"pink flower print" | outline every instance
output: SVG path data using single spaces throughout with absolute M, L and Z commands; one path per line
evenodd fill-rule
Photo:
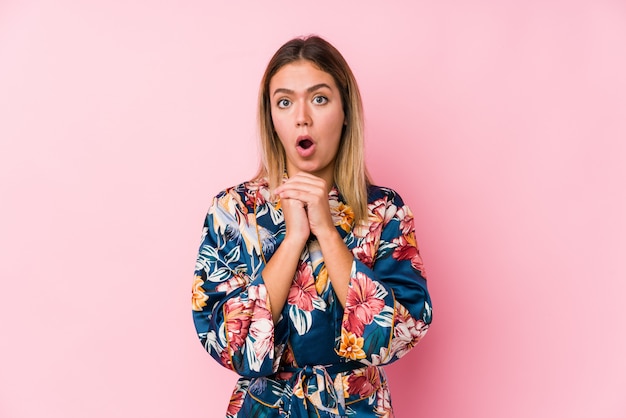
M 425 278 L 425 274 L 422 259 L 419 252 L 413 232 L 399 237 L 392 240 L 393 243 L 397 245 L 392 254 L 393 258 L 397 260 L 410 260 L 413 268 L 420 271 Z
M 391 346 L 391 352 L 398 358 L 402 357 L 412 349 L 421 339 L 426 333 L 428 329 L 428 325 L 421 320 L 415 320 L 406 309 L 402 305 L 398 304 L 396 306 L 396 322 L 394 328 L 394 335 Z
M 404 206 L 400 208 L 396 211 L 396 216 L 400 221 L 400 229 L 402 234 L 407 235 L 414 232 L 414 225 L 413 221 L 414 219 L 413 215 L 408 206 Z
M 250 299 L 254 304 L 252 311 L 252 320 L 250 326 L 250 336 L 254 337 L 253 349 L 255 354 L 258 359 L 264 359 L 273 348 L 274 342 L 274 327 L 272 317 L 267 305 L 267 294 L 265 286 L 250 286 L 248 290 L 248 295 Z
M 376 393 L 376 404 L 375 413 L 378 418 L 392 418 L 394 417 L 391 405 L 391 400 L 388 388 L 384 385 L 381 385 L 378 389 Z
M 220 353 L 220 361 L 223 366 L 234 371 L 235 371 L 235 369 L 232 363 L 231 355 L 231 351 L 229 347 L 224 348 Z
M 356 370 L 355 372 L 348 377 L 349 387 L 348 391 L 350 395 L 358 395 L 362 398 L 371 396 L 379 388 L 381 381 L 378 367 L 374 366 L 370 366 L 363 369 Z
M 361 245 L 355 247 L 352 251 L 356 259 L 363 263 L 370 268 L 372 268 L 374 264 L 377 248 L 377 242 L 370 234 L 364 241 Z
M 310 265 L 302 262 L 299 266 L 296 275 L 289 292 L 288 299 L 288 303 L 296 306 L 300 309 L 309 312 L 313 310 L 313 299 L 318 296 L 315 288 L 315 284 L 312 270 Z
M 227 410 L 227 417 L 235 417 L 241 408 L 243 404 L 244 396 L 245 391 L 236 390 L 231 396 Z
M 225 316 L 224 320 L 225 324 L 225 329 L 229 347 L 235 351 L 241 348 L 243 345 L 248 332 L 251 320 L 251 316 L 249 310 L 239 298 L 235 298 L 226 302 L 225 307 Z
M 252 208 L 255 204 L 259 206 L 264 205 L 266 202 L 265 196 L 259 191 L 266 191 L 266 188 L 260 188 L 260 186 L 264 186 L 268 184 L 263 181 L 259 182 L 254 180 L 247 183 L 244 189 L 244 200 L 246 205 Z
M 384 300 L 376 297 L 377 288 L 376 284 L 360 271 L 356 275 L 352 280 L 348 291 L 344 316 L 343 326 L 347 331 L 352 332 L 358 336 L 363 336 L 364 327 L 372 322 L 375 315 L 381 312 L 385 304 Z
M 271 314 L 269 311 L 269 306 L 267 294 L 267 290 L 265 285 L 255 285 L 253 286 L 249 286 L 247 291 L 249 300 L 254 302 L 254 308 L 253 312 L 255 317 L 264 316 L 271 320 Z
M 250 327 L 250 336 L 254 337 L 253 349 L 256 357 L 262 360 L 270 353 L 273 348 L 273 335 L 274 327 L 272 319 L 262 318 L 255 318 Z
M 370 236 L 378 237 L 381 235 L 382 229 L 395 215 L 398 209 L 395 205 L 388 203 L 387 198 L 380 198 L 368 204 L 368 221 L 359 223 L 354 229 L 354 233 L 357 238 L 364 238 Z

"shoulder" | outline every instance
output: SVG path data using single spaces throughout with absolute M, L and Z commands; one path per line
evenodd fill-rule
M 368 205 L 371 204 L 383 201 L 387 204 L 392 204 L 396 206 L 404 206 L 404 202 L 400 195 L 392 188 L 375 185 L 368 185 Z
M 233 205 L 253 209 L 255 205 L 255 201 L 259 198 L 264 199 L 269 195 L 269 187 L 266 179 L 252 179 L 224 189 L 218 193 L 213 200 L 213 205 L 226 204 L 229 206 Z
M 266 180 L 253 179 L 235 185 L 222 190 L 213 197 L 209 210 L 209 214 L 213 214 L 217 211 L 224 213 L 230 213 L 230 216 L 238 216 L 237 213 L 244 215 L 254 212 L 255 206 L 262 204 L 269 195 L 269 188 Z

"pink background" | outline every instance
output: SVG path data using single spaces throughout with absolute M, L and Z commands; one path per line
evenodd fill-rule
M 626 273 L 626 4 L 621 0 L 556 1 L 521 0 L 366 2 L 357 1 L 269 2 L 147 1 L 1 1 L 0 11 L 0 418 L 222 417 L 236 376 L 220 368 L 203 350 L 194 333 L 190 308 L 190 286 L 203 217 L 213 194 L 252 175 L 256 167 L 255 101 L 262 70 L 275 49 L 292 36 L 316 32 L 334 43 L 350 62 L 362 88 L 367 118 L 367 156 L 375 181 L 396 188 L 413 209 L 434 303 L 434 322 L 428 337 L 405 359 L 388 368 L 398 417 L 626 417 Z

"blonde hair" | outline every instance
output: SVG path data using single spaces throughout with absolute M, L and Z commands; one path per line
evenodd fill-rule
M 271 189 L 281 184 L 283 175 L 286 169 L 285 151 L 274 128 L 272 119 L 269 86 L 272 77 L 284 66 L 294 62 L 303 60 L 311 62 L 318 68 L 332 76 L 339 90 L 346 122 L 342 133 L 334 170 L 334 180 L 339 191 L 353 211 L 356 223 L 367 219 L 367 188 L 371 181 L 365 165 L 364 154 L 364 130 L 362 101 L 356 80 L 346 61 L 337 49 L 318 35 L 291 39 L 278 49 L 268 64 L 260 85 L 258 104 L 258 119 L 261 147 L 261 165 L 256 178 L 267 177 Z

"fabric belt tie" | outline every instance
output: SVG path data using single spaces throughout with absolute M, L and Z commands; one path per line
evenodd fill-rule
M 326 366 L 317 365 L 298 368 L 285 367 L 282 371 L 294 373 L 288 382 L 288 389 L 283 392 L 281 399 L 280 414 L 285 417 L 294 418 L 307 418 L 308 402 L 318 410 L 326 412 L 335 417 L 345 417 L 345 401 L 342 376 L 337 376 L 333 382 L 331 375 L 368 366 L 355 362 Z

